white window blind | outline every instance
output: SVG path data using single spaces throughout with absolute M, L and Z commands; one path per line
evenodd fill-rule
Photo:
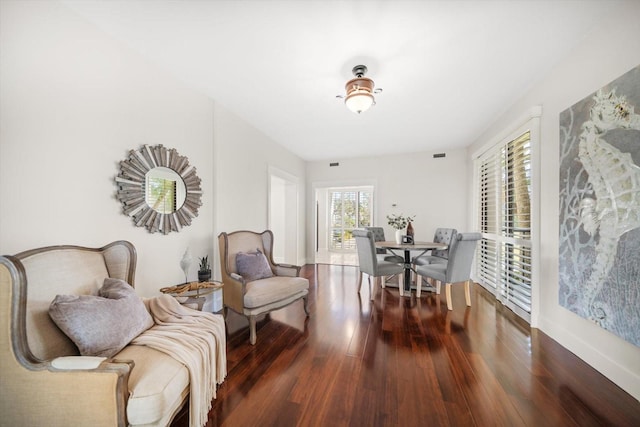
M 495 293 L 498 300 L 528 322 L 531 316 L 531 285 L 532 263 L 531 218 L 531 148 L 530 132 L 527 131 L 515 139 L 499 144 L 479 158 L 476 164 L 479 188 L 477 205 L 479 209 L 479 226 L 483 236 L 477 250 L 476 265 L 476 275 L 481 285 Z
M 352 234 L 353 229 L 371 225 L 372 221 L 372 191 L 368 190 L 333 190 L 329 192 L 330 214 L 329 241 L 331 250 L 336 250 L 355 251 L 356 247 L 355 243 L 355 239 Z

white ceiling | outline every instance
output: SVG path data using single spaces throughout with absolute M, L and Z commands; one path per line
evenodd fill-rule
M 619 2 L 607 0 L 354 1 L 256 1 L 101 1 L 62 1 L 79 14 L 195 89 L 201 91 L 307 161 L 422 151 L 442 151 L 466 146 L 579 42 Z M 344 93 L 344 83 L 352 77 L 351 70 L 357 63 L 366 65 L 377 87 L 385 89 L 377 98 L 377 105 L 359 116 L 349 111 L 336 95 Z

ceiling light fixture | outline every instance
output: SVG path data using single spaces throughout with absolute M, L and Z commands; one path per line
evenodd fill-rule
M 365 65 L 356 65 L 352 71 L 355 77 L 345 84 L 346 96 L 340 95 L 336 97 L 345 99 L 345 104 L 349 110 L 359 114 L 368 110 L 371 106 L 375 105 L 375 99 L 374 95 L 382 92 L 382 88 L 374 89 L 376 84 L 369 78 L 364 76 L 368 70 Z

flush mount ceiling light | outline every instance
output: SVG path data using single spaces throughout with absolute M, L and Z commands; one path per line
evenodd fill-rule
M 347 82 L 345 85 L 346 95 L 339 95 L 336 97 L 345 99 L 345 104 L 349 110 L 359 114 L 364 111 L 368 110 L 371 106 L 375 105 L 375 99 L 374 95 L 382 92 L 382 88 L 374 89 L 376 84 L 369 78 L 364 76 L 368 70 L 366 66 L 362 65 L 356 65 L 352 71 L 355 77 Z

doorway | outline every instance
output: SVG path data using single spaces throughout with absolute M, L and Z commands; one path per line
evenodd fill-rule
M 349 187 L 328 187 L 316 189 L 316 244 L 315 263 L 342 265 L 358 265 L 357 252 L 354 238 L 352 234 L 353 229 L 373 225 L 373 205 L 374 186 L 351 186 Z
M 299 220 L 298 216 L 298 178 L 274 167 L 269 167 L 269 203 L 268 228 L 274 233 L 274 239 L 273 258 L 276 263 L 287 263 L 295 265 L 299 265 L 298 248 L 298 224 Z

